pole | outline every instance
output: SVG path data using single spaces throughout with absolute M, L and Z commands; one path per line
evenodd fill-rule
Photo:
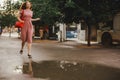
M 11 32 L 12 34 L 11 30 L 11 26 L 12 27 L 10 23 L 10 32 L 9 37 L 11 37 Z M 12 14 L 11 9 L 11 0 L 10 1 L 10 14 Z

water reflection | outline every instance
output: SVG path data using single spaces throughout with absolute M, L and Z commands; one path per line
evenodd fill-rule
M 33 69 L 32 64 L 32 60 L 33 59 L 29 58 L 29 62 L 24 64 L 23 67 L 23 71 L 22 69 L 23 73 L 28 74 L 32 76 L 33 76 Z
M 29 63 L 24 64 L 23 67 L 23 73 L 25 74 L 29 74 L 36 78 L 41 78 L 45 79 L 48 78 L 50 80 L 120 80 L 120 69 L 113 68 L 105 66 L 98 65 L 87 63 L 79 63 L 75 62 L 63 61 L 44 61 L 37 63 L 38 62 L 33 62 L 30 58 Z

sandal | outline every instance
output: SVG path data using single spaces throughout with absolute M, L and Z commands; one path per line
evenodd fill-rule
M 20 54 L 23 54 L 23 50 L 20 50 Z
M 32 58 L 33 57 L 29 54 L 28 53 L 28 58 Z

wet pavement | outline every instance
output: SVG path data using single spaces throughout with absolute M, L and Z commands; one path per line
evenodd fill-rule
M 120 80 L 120 55 L 120 49 L 118 48 L 109 49 L 98 47 L 100 48 L 86 48 L 76 47 L 74 43 L 72 43 L 73 45 L 63 43 L 59 43 L 55 41 L 34 41 L 32 49 L 32 59 L 29 59 L 27 56 L 27 50 L 25 45 L 24 54 L 22 55 L 19 54 L 20 47 L 20 43 L 21 41 L 19 39 L 15 38 L 0 37 L 0 80 Z
M 104 66 L 93 64 L 82 62 L 76 63 L 78 62 L 64 61 L 46 61 L 36 62 L 32 62 L 32 60 L 29 60 L 29 63 L 25 63 L 23 66 L 22 71 L 24 74 L 28 74 L 32 76 L 32 77 L 45 79 L 54 80 L 119 80 L 120 78 L 120 69 L 113 68 L 105 66 Z

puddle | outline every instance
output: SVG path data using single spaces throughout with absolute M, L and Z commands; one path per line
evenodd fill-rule
M 30 62 L 23 65 L 23 66 L 22 70 L 23 74 L 27 74 L 31 75 L 35 78 L 39 78 L 53 80 L 120 80 L 120 69 L 114 68 L 109 67 L 100 65 L 93 64 L 80 62 L 81 63 L 66 61 L 44 61 L 40 62 L 36 63 L 38 62 L 33 62 L 31 59 Z
M 6 77 L 0 77 L 0 80 L 7 80 Z

